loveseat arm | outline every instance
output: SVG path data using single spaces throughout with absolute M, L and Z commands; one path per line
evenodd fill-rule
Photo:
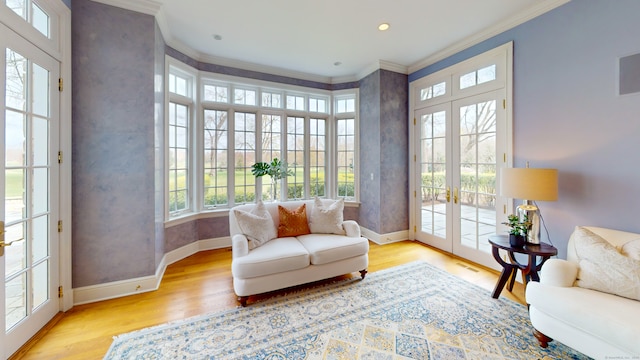
M 346 233 L 347 238 L 348 237 L 361 237 L 360 227 L 359 226 L 357 222 L 353 220 L 345 220 L 342 225 Z
M 236 234 L 232 236 L 232 257 L 235 258 L 241 257 L 247 255 L 249 251 L 248 244 L 248 240 L 245 235 L 241 234 Z
M 551 286 L 562 287 L 572 287 L 577 278 L 578 270 L 578 265 L 569 261 L 561 259 L 550 259 L 544 263 L 540 273 L 540 283 Z

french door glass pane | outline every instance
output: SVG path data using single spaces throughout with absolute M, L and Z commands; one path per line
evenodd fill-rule
M 32 308 L 35 309 L 41 305 L 49 299 L 49 280 L 48 282 L 49 274 L 49 262 L 50 261 L 46 260 L 32 268 L 32 275 L 33 280 L 32 288 L 32 302 L 33 300 Z
M 496 101 L 492 100 L 460 107 L 460 170 L 461 241 L 462 245 L 490 253 L 491 248 L 487 242 L 488 236 L 495 233 L 496 221 L 495 197 L 496 155 Z
M 6 322 L 5 331 L 9 330 L 27 316 L 26 293 L 25 295 L 26 287 L 26 274 L 22 272 L 22 274 L 7 282 L 6 281 L 5 289 L 6 305 L 5 303 Z
M 446 238 L 446 158 L 446 112 L 442 111 L 429 114 L 422 115 L 420 125 L 421 133 L 420 137 L 421 155 L 421 204 L 422 231 L 439 237 Z

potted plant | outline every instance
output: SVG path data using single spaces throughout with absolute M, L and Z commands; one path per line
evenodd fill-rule
M 510 227 L 509 234 L 510 245 L 516 247 L 520 247 L 524 245 L 526 241 L 528 231 L 531 223 L 525 214 L 522 220 L 524 221 L 520 221 L 519 217 L 513 214 L 508 216 L 508 221 L 501 223 Z
M 266 162 L 259 162 L 252 165 L 252 174 L 257 178 L 266 175 L 270 176 L 272 184 L 272 189 L 273 201 L 277 201 L 277 190 L 279 185 L 279 181 L 285 177 L 293 175 L 292 171 L 288 169 L 286 162 L 282 162 L 279 158 L 274 158 L 270 163 Z

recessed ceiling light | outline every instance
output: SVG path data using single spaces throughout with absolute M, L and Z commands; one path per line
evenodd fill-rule
M 214 34 L 213 37 L 215 40 L 222 40 L 222 36 L 218 34 Z
M 381 31 L 385 31 L 389 29 L 390 27 L 391 26 L 387 23 L 383 23 L 379 25 L 378 28 Z

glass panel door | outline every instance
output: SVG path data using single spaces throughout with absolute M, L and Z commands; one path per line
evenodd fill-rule
M 57 86 L 59 75 L 59 63 L 0 23 L 0 29 L 3 35 L 0 42 L 2 52 L 0 72 L 2 136 L 4 140 L 2 150 L 2 179 L 0 183 L 0 190 L 4 195 L 4 201 L 0 205 L 0 220 L 4 221 L 4 241 L 8 246 L 0 247 L 0 273 L 4 280 L 0 292 L 0 304 L 3 308 L 1 346 L 3 358 L 12 354 L 53 317 L 60 308 L 57 293 L 59 272 L 58 263 L 58 165 L 57 161 L 59 98 Z
M 490 255 L 491 247 L 488 241 L 488 236 L 496 233 L 496 173 L 498 153 L 498 129 L 504 128 L 505 112 L 502 108 L 502 91 L 495 91 L 453 102 L 454 126 L 453 131 L 456 145 L 453 150 L 455 162 L 454 179 L 454 202 L 454 216 L 458 225 L 454 230 L 453 253 L 487 266 L 494 266 L 495 262 Z
M 430 107 L 417 111 L 415 115 L 416 122 L 419 127 L 417 159 L 416 183 L 419 190 L 416 203 L 417 207 L 416 212 L 418 216 L 416 235 L 419 240 L 448 252 L 452 251 L 451 241 L 446 239 L 451 239 L 451 185 L 451 164 L 449 160 L 451 156 L 450 135 L 450 106 L 448 103 L 443 105 Z

